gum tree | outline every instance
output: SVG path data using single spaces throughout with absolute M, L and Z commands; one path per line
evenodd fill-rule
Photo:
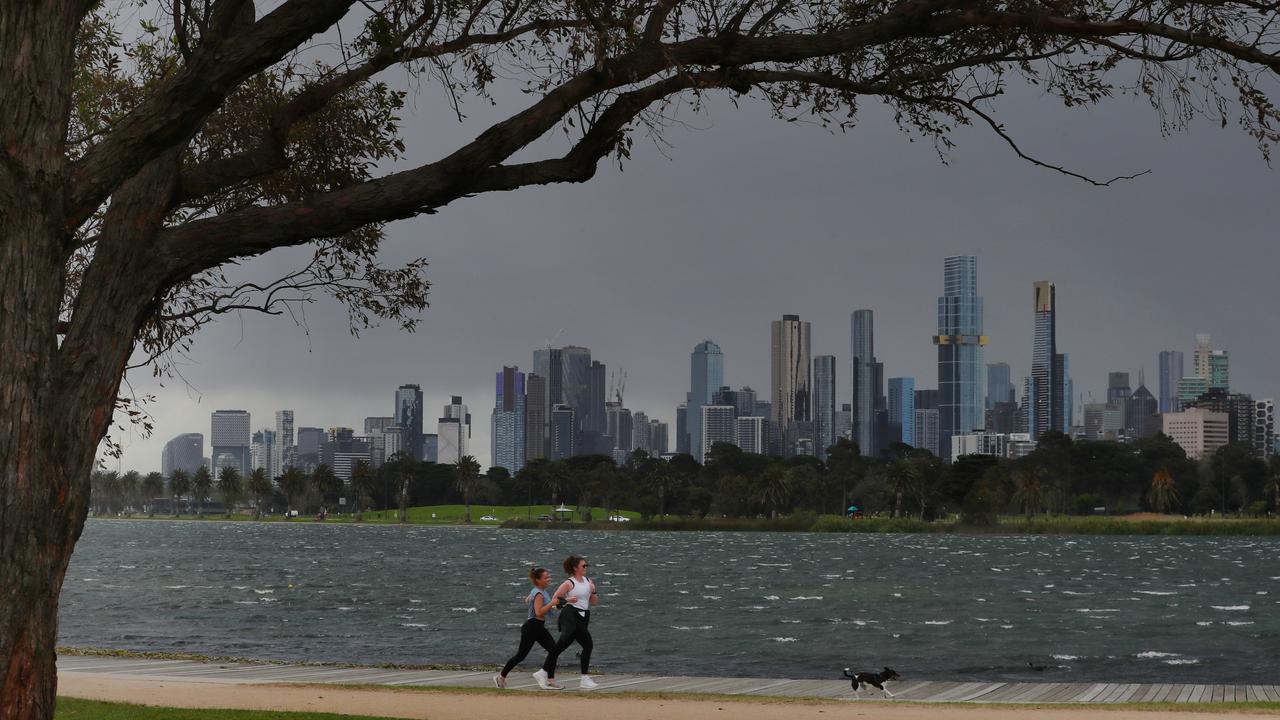
M 606 156 L 628 157 L 634 131 L 659 135 L 679 105 L 695 108 L 712 93 L 760 99 L 780 118 L 810 117 L 849 129 L 865 101 L 888 104 L 904 130 L 930 139 L 945 153 L 954 126 L 984 124 L 1026 158 L 999 122 L 998 96 L 1013 83 L 1033 82 L 1069 105 L 1092 104 L 1124 91 L 1146 94 L 1171 130 L 1200 115 L 1241 125 L 1266 153 L 1275 138 L 1276 111 L 1266 93 L 1278 68 L 1275 3 L 1263 0 L 863 0 L 796 2 L 762 0 L 258 0 L 133 0 L 116 4 L 90 0 L 8 0 L 0 5 L 0 373 L 0 720 L 52 717 L 55 696 L 54 651 L 59 590 L 88 507 L 90 470 L 113 417 L 138 417 L 139 409 L 119 396 L 122 378 L 132 364 L 164 372 L 169 354 L 187 349 L 197 329 L 221 312 L 249 309 L 285 313 L 315 293 L 330 293 L 349 307 L 353 330 L 384 319 L 410 327 L 427 300 L 423 260 L 392 269 L 377 264 L 377 249 L 384 223 L 441 210 L 462 198 L 534 185 L 588 181 Z M 511 113 L 452 150 L 418 166 L 378 173 L 403 150 L 397 118 L 403 96 L 383 82 L 408 73 L 415 85 L 442 87 L 444 97 L 483 96 Z M 308 246 L 311 256 L 294 272 L 267 284 L 230 282 L 223 268 L 290 246 Z M 540 155 L 535 140 L 563 131 L 571 143 L 564 154 Z M 514 103 L 488 94 L 499 76 L 523 86 Z M 1028 157 L 1030 161 L 1097 183 L 1080 172 Z

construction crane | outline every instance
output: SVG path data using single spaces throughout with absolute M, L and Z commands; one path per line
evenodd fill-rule
M 625 369 L 619 368 L 619 374 L 617 383 L 613 393 L 615 396 L 619 406 L 623 406 L 623 399 L 625 388 L 627 375 Z
M 560 336 L 564 333 L 565 329 L 560 327 L 553 336 L 543 342 L 546 349 L 551 349 L 554 342 L 556 342 Z

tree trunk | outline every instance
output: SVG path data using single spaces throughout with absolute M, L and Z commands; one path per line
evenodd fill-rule
M 408 477 L 402 474 L 398 503 L 398 522 L 401 524 L 407 523 L 408 484 Z

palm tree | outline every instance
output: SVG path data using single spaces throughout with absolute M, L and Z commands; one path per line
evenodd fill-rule
M 173 506 L 173 514 L 175 518 L 180 515 L 178 502 L 180 498 L 188 493 L 191 489 L 191 479 L 189 474 L 184 470 L 179 468 L 174 470 L 170 477 L 169 484 L 169 488 Z
M 917 470 L 910 462 L 904 459 L 892 461 L 888 468 L 888 476 L 894 487 L 894 503 L 892 511 L 892 517 L 899 517 L 903 515 L 902 507 L 904 495 L 916 479 L 915 475 Z
M 410 482 L 418 465 L 418 461 L 414 460 L 410 455 L 401 452 L 395 454 L 391 460 L 386 464 L 384 472 L 388 472 L 397 480 L 398 523 L 403 524 L 407 522 L 407 509 L 409 498 Z
M 676 486 L 678 478 L 672 471 L 668 462 L 663 460 L 658 460 L 648 467 L 645 479 L 646 484 L 657 494 L 658 502 L 658 517 L 665 517 L 665 501 L 668 490 Z
M 328 495 L 338 492 L 341 487 L 341 482 L 327 464 L 321 463 L 311 473 L 310 482 L 312 487 L 320 497 L 320 515 L 322 519 L 327 516 L 326 499 Z
M 281 476 L 279 480 L 281 489 L 285 496 L 290 510 L 297 509 L 299 500 L 306 492 L 308 480 L 306 476 L 300 469 L 290 466 Z
M 219 472 L 217 486 L 219 494 L 224 504 L 225 516 L 230 519 L 234 502 L 239 498 L 242 492 L 242 480 L 240 472 L 236 467 L 228 465 L 223 467 Z
M 203 463 L 194 473 L 191 480 L 191 485 L 192 499 L 196 501 L 197 505 L 197 517 L 202 516 L 203 510 L 203 502 L 209 499 L 212 492 L 213 483 L 213 479 L 209 470 Z
M 1167 469 L 1161 468 L 1154 473 L 1147 496 L 1150 505 L 1157 513 L 1165 513 L 1168 509 L 1180 505 L 1180 497 L 1174 479 Z
M 98 514 L 109 514 L 113 511 L 120 494 L 119 474 L 114 471 L 107 472 L 95 471 L 91 476 L 91 502 Z
M 471 455 L 461 456 L 455 465 L 456 479 L 456 487 L 463 494 L 465 508 L 464 515 L 464 524 L 471 524 L 470 499 L 478 483 L 480 472 L 480 467 L 477 461 Z
M 254 506 L 254 519 L 262 519 L 262 508 L 265 498 L 272 493 L 272 482 L 267 476 L 264 468 L 257 468 L 250 474 L 247 484 L 249 493 L 253 500 Z
M 559 504 L 560 494 L 565 488 L 569 480 L 569 473 L 567 465 L 561 460 L 556 460 L 547 465 L 542 480 L 551 493 L 553 509 Z
M 165 492 L 164 476 L 158 472 L 151 472 L 144 477 L 141 484 L 142 492 L 146 499 L 146 505 L 149 516 L 154 517 L 154 503 L 155 499 L 160 498 Z
M 779 507 L 785 504 L 790 493 L 790 480 L 784 468 L 777 462 L 767 467 L 760 477 L 759 481 L 760 487 L 759 497 L 762 504 L 770 508 L 772 518 L 777 518 Z
M 131 470 L 120 476 L 119 483 L 120 495 L 126 514 L 131 514 L 134 505 L 137 501 L 141 479 L 140 473 L 135 470 Z
M 1044 492 L 1038 473 L 1031 469 L 1027 469 L 1020 473 L 1015 483 L 1015 491 L 1012 498 L 1015 504 L 1022 505 L 1026 516 L 1031 518 L 1044 506 Z
M 354 501 L 355 522 L 363 522 L 363 497 L 372 493 L 376 477 L 367 461 L 361 460 L 356 463 L 352 471 L 351 484 Z

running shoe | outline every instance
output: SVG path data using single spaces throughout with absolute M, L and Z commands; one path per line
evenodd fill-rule
M 548 686 L 550 689 L 559 690 L 564 689 L 565 686 L 557 681 L 553 678 L 548 678 Z
M 495 674 L 493 677 L 493 681 L 496 687 L 500 689 L 505 689 L 505 678 L 500 674 Z
M 550 685 L 547 673 L 545 670 L 539 669 L 533 673 L 533 677 L 541 689 L 550 689 Z
M 582 675 L 579 688 L 587 690 L 597 688 L 598 684 L 587 675 Z

